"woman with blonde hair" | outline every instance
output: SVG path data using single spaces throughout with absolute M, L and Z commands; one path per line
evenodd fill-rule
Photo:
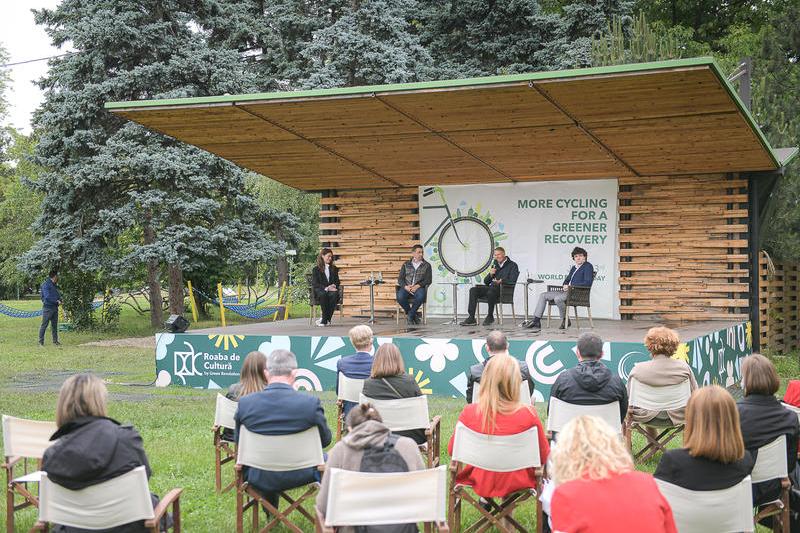
M 617 533 L 639 532 L 660 533 L 672 533 L 677 531 L 669 504 L 661 494 L 651 474 L 636 471 L 631 457 L 618 434 L 600 418 L 592 416 L 580 416 L 568 422 L 559 434 L 558 442 L 550 458 L 550 471 L 555 487 L 550 506 L 550 514 L 553 530 L 572 533 L 604 533 L 610 531 Z
M 653 477 L 693 491 L 720 490 L 735 486 L 751 473 L 755 459 L 745 450 L 739 420 L 739 416 L 734 398 L 724 389 L 716 384 L 698 389 L 693 393 L 686 407 L 686 422 L 684 431 L 683 448 L 667 450 L 663 455 Z
M 420 388 L 413 376 L 406 372 L 403 359 L 398 347 L 391 343 L 385 343 L 379 347 L 375 354 L 370 377 L 365 382 L 362 391 L 363 395 L 372 400 L 391 400 L 416 397 L 422 395 Z M 424 429 L 414 429 L 410 430 L 394 431 L 395 434 L 411 438 L 418 444 L 422 444 L 427 441 Z
M 54 443 L 44 452 L 42 468 L 52 482 L 71 490 L 80 490 L 110 480 L 141 466 L 145 467 L 149 479 L 151 472 L 141 436 L 132 426 L 124 426 L 107 416 L 107 389 L 102 380 L 93 374 L 78 374 L 68 378 L 61 387 L 56 408 L 56 422 L 58 429 L 50 438 Z M 143 527 L 143 520 L 115 528 L 115 532 L 126 533 L 150 531 Z M 58 526 L 55 531 L 66 533 L 82 531 L 72 527 Z M 158 497 L 151 495 L 155 506 L 158 502 Z
M 498 354 L 491 357 L 485 368 L 481 381 L 478 402 L 466 405 L 457 420 L 473 431 L 491 435 L 511 435 L 520 433 L 533 427 L 537 428 L 541 464 L 545 464 L 550 450 L 542 424 L 534 408 L 520 403 L 521 372 L 518 361 L 509 355 Z M 457 476 L 456 483 L 471 486 L 475 493 L 482 498 L 503 497 L 519 490 L 536 487 L 535 468 L 530 468 L 509 472 L 492 472 L 466 465 Z M 449 440 L 448 453 L 452 453 L 455 434 Z

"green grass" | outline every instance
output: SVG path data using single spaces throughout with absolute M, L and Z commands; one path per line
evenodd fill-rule
M 78 371 L 93 371 L 107 379 L 110 396 L 108 416 L 136 427 L 142 435 L 153 472 L 150 484 L 153 491 L 162 495 L 175 486 L 185 489 L 181 499 L 182 519 L 187 532 L 234 532 L 235 516 L 235 494 L 231 491 L 221 496 L 214 493 L 213 453 L 211 429 L 216 392 L 176 387 L 161 389 L 146 385 L 153 381 L 155 372 L 153 348 L 82 346 L 85 342 L 108 339 L 152 335 L 148 317 L 142 317 L 126 306 L 123 310 L 119 331 L 111 333 L 61 332 L 62 347 L 51 346 L 49 334 L 44 349 L 37 346 L 38 319 L 13 319 L 0 314 L 0 413 L 26 418 L 53 420 L 58 388 L 65 377 Z M 434 397 L 429 404 L 431 412 L 442 416 L 443 464 L 447 462 L 446 446 L 464 401 L 448 398 Z M 531 531 L 535 525 L 535 507 L 532 501 L 522 506 L 514 515 Z M 797 357 L 774 358 L 783 376 L 798 376 Z M 35 510 L 27 509 L 17 514 L 15 531 L 27 531 L 36 519 Z M 330 427 L 335 428 L 335 398 L 331 392 L 320 394 Z M 18 308 L 37 309 L 38 301 L 3 302 Z M 211 327 L 219 324 L 215 317 L 194 327 Z M 651 473 L 657 464 L 655 460 L 638 467 Z M 478 513 L 466 511 L 463 519 L 465 524 L 475 519 Z M 245 323 L 245 319 L 232 315 L 227 323 Z M 314 528 L 298 517 L 300 528 L 310 531 Z M 301 316 L 306 309 L 294 306 L 292 316 Z M 5 517 L 5 498 L 0 505 L 0 513 Z M 540 415 L 544 419 L 544 406 L 538 406 Z M 641 446 L 642 440 L 636 440 L 635 445 Z M 225 475 L 233 476 L 229 468 Z

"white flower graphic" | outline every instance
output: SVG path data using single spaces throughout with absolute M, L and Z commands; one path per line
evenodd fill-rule
M 415 349 L 415 356 L 420 361 L 425 361 L 430 360 L 430 364 L 432 372 L 441 373 L 445 368 L 448 360 L 453 362 L 458 358 L 459 352 L 458 348 L 455 344 L 451 344 L 448 339 L 422 339 L 424 344 L 418 345 Z

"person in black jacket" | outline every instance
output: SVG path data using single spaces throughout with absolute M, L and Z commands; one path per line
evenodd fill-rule
M 620 377 L 613 374 L 601 361 L 603 354 L 603 342 L 597 334 L 588 332 L 581 335 L 577 342 L 577 355 L 579 363 L 576 367 L 563 371 L 557 378 L 551 388 L 550 395 L 566 402 L 579 405 L 594 405 L 607 404 L 618 400 L 621 422 L 625 418 L 628 406 L 628 400 L 626 388 Z
M 794 486 L 797 486 L 798 478 L 797 458 L 798 440 L 800 433 L 800 425 L 796 414 L 785 408 L 775 396 L 780 386 L 780 381 L 774 366 L 770 360 L 759 354 L 752 354 L 744 359 L 741 365 L 742 385 L 745 396 L 737 404 L 745 447 L 757 458 L 758 448 L 771 442 L 782 435 L 786 436 L 786 451 L 789 476 Z M 775 479 L 753 484 L 753 501 L 756 506 L 778 499 L 780 493 L 780 480 Z M 792 512 L 798 511 L 796 503 L 792 502 Z
M 326 326 L 330 323 L 340 296 L 340 280 L 338 274 L 338 268 L 334 265 L 333 252 L 330 248 L 323 248 L 318 256 L 315 267 L 312 270 L 312 289 L 313 289 L 322 309 L 322 316 L 317 322 L 317 326 Z
M 423 395 L 413 376 L 407 373 L 401 353 L 397 346 L 391 343 L 385 343 L 379 347 L 375 354 L 370 377 L 365 382 L 362 391 L 363 395 L 371 400 L 391 400 L 415 397 Z M 419 444 L 423 444 L 427 441 L 424 428 L 392 432 L 398 435 L 409 437 Z
M 406 312 L 408 325 L 419 324 L 418 310 L 425 300 L 427 288 L 432 282 L 432 267 L 423 257 L 423 247 L 417 244 L 412 247 L 412 258 L 404 263 L 401 267 L 398 275 L 396 299 L 401 308 Z M 408 301 L 413 295 L 413 301 Z
M 461 322 L 461 326 L 476 325 L 475 315 L 477 310 L 478 298 L 486 296 L 488 307 L 487 315 L 482 325 L 491 325 L 494 321 L 494 309 L 500 298 L 501 285 L 503 291 L 514 291 L 515 285 L 519 276 L 519 269 L 517 264 L 506 255 L 504 248 L 498 246 L 494 251 L 494 262 L 489 272 L 484 279 L 484 284 L 471 287 L 469 292 L 468 317 Z
M 468 381 L 466 391 L 466 403 L 472 403 L 473 398 L 474 384 L 480 382 L 482 375 L 489 360 L 496 355 L 510 355 L 508 351 L 508 341 L 506 335 L 502 332 L 498 330 L 492 330 L 486 338 L 486 347 L 489 357 L 481 363 L 475 364 L 470 367 L 468 375 Z M 525 361 L 518 361 L 523 383 L 527 382 L 532 397 L 535 385 Z
M 695 390 L 686 406 L 683 448 L 668 450 L 663 454 L 653 477 L 689 490 L 698 491 L 709 491 L 726 489 L 737 485 L 752 472 L 755 460 L 753 456 L 745 449 L 736 404 L 730 393 L 718 385 L 712 385 Z
M 43 454 L 42 469 L 51 481 L 70 490 L 80 490 L 112 479 L 143 465 L 149 479 L 151 471 L 140 434 L 131 426 L 124 426 L 107 416 L 106 402 L 107 391 L 103 381 L 93 374 L 79 374 L 70 377 L 62 385 L 57 403 L 56 422 L 58 429 L 49 439 L 54 442 Z M 114 528 L 115 533 L 132 533 L 147 532 L 142 520 Z M 62 533 L 77 533 L 85 530 L 57 525 L 54 531 Z M 154 507 L 158 502 L 158 498 L 151 494 Z

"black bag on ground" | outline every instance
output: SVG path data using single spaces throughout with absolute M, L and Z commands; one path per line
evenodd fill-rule
M 409 471 L 407 463 L 395 448 L 395 444 L 399 437 L 390 433 L 382 447 L 366 448 L 363 453 L 360 470 L 362 472 L 382 473 L 391 472 L 405 472 Z M 419 530 L 416 524 L 395 524 L 391 525 L 369 526 L 358 526 L 354 529 L 359 533 L 417 533 Z

